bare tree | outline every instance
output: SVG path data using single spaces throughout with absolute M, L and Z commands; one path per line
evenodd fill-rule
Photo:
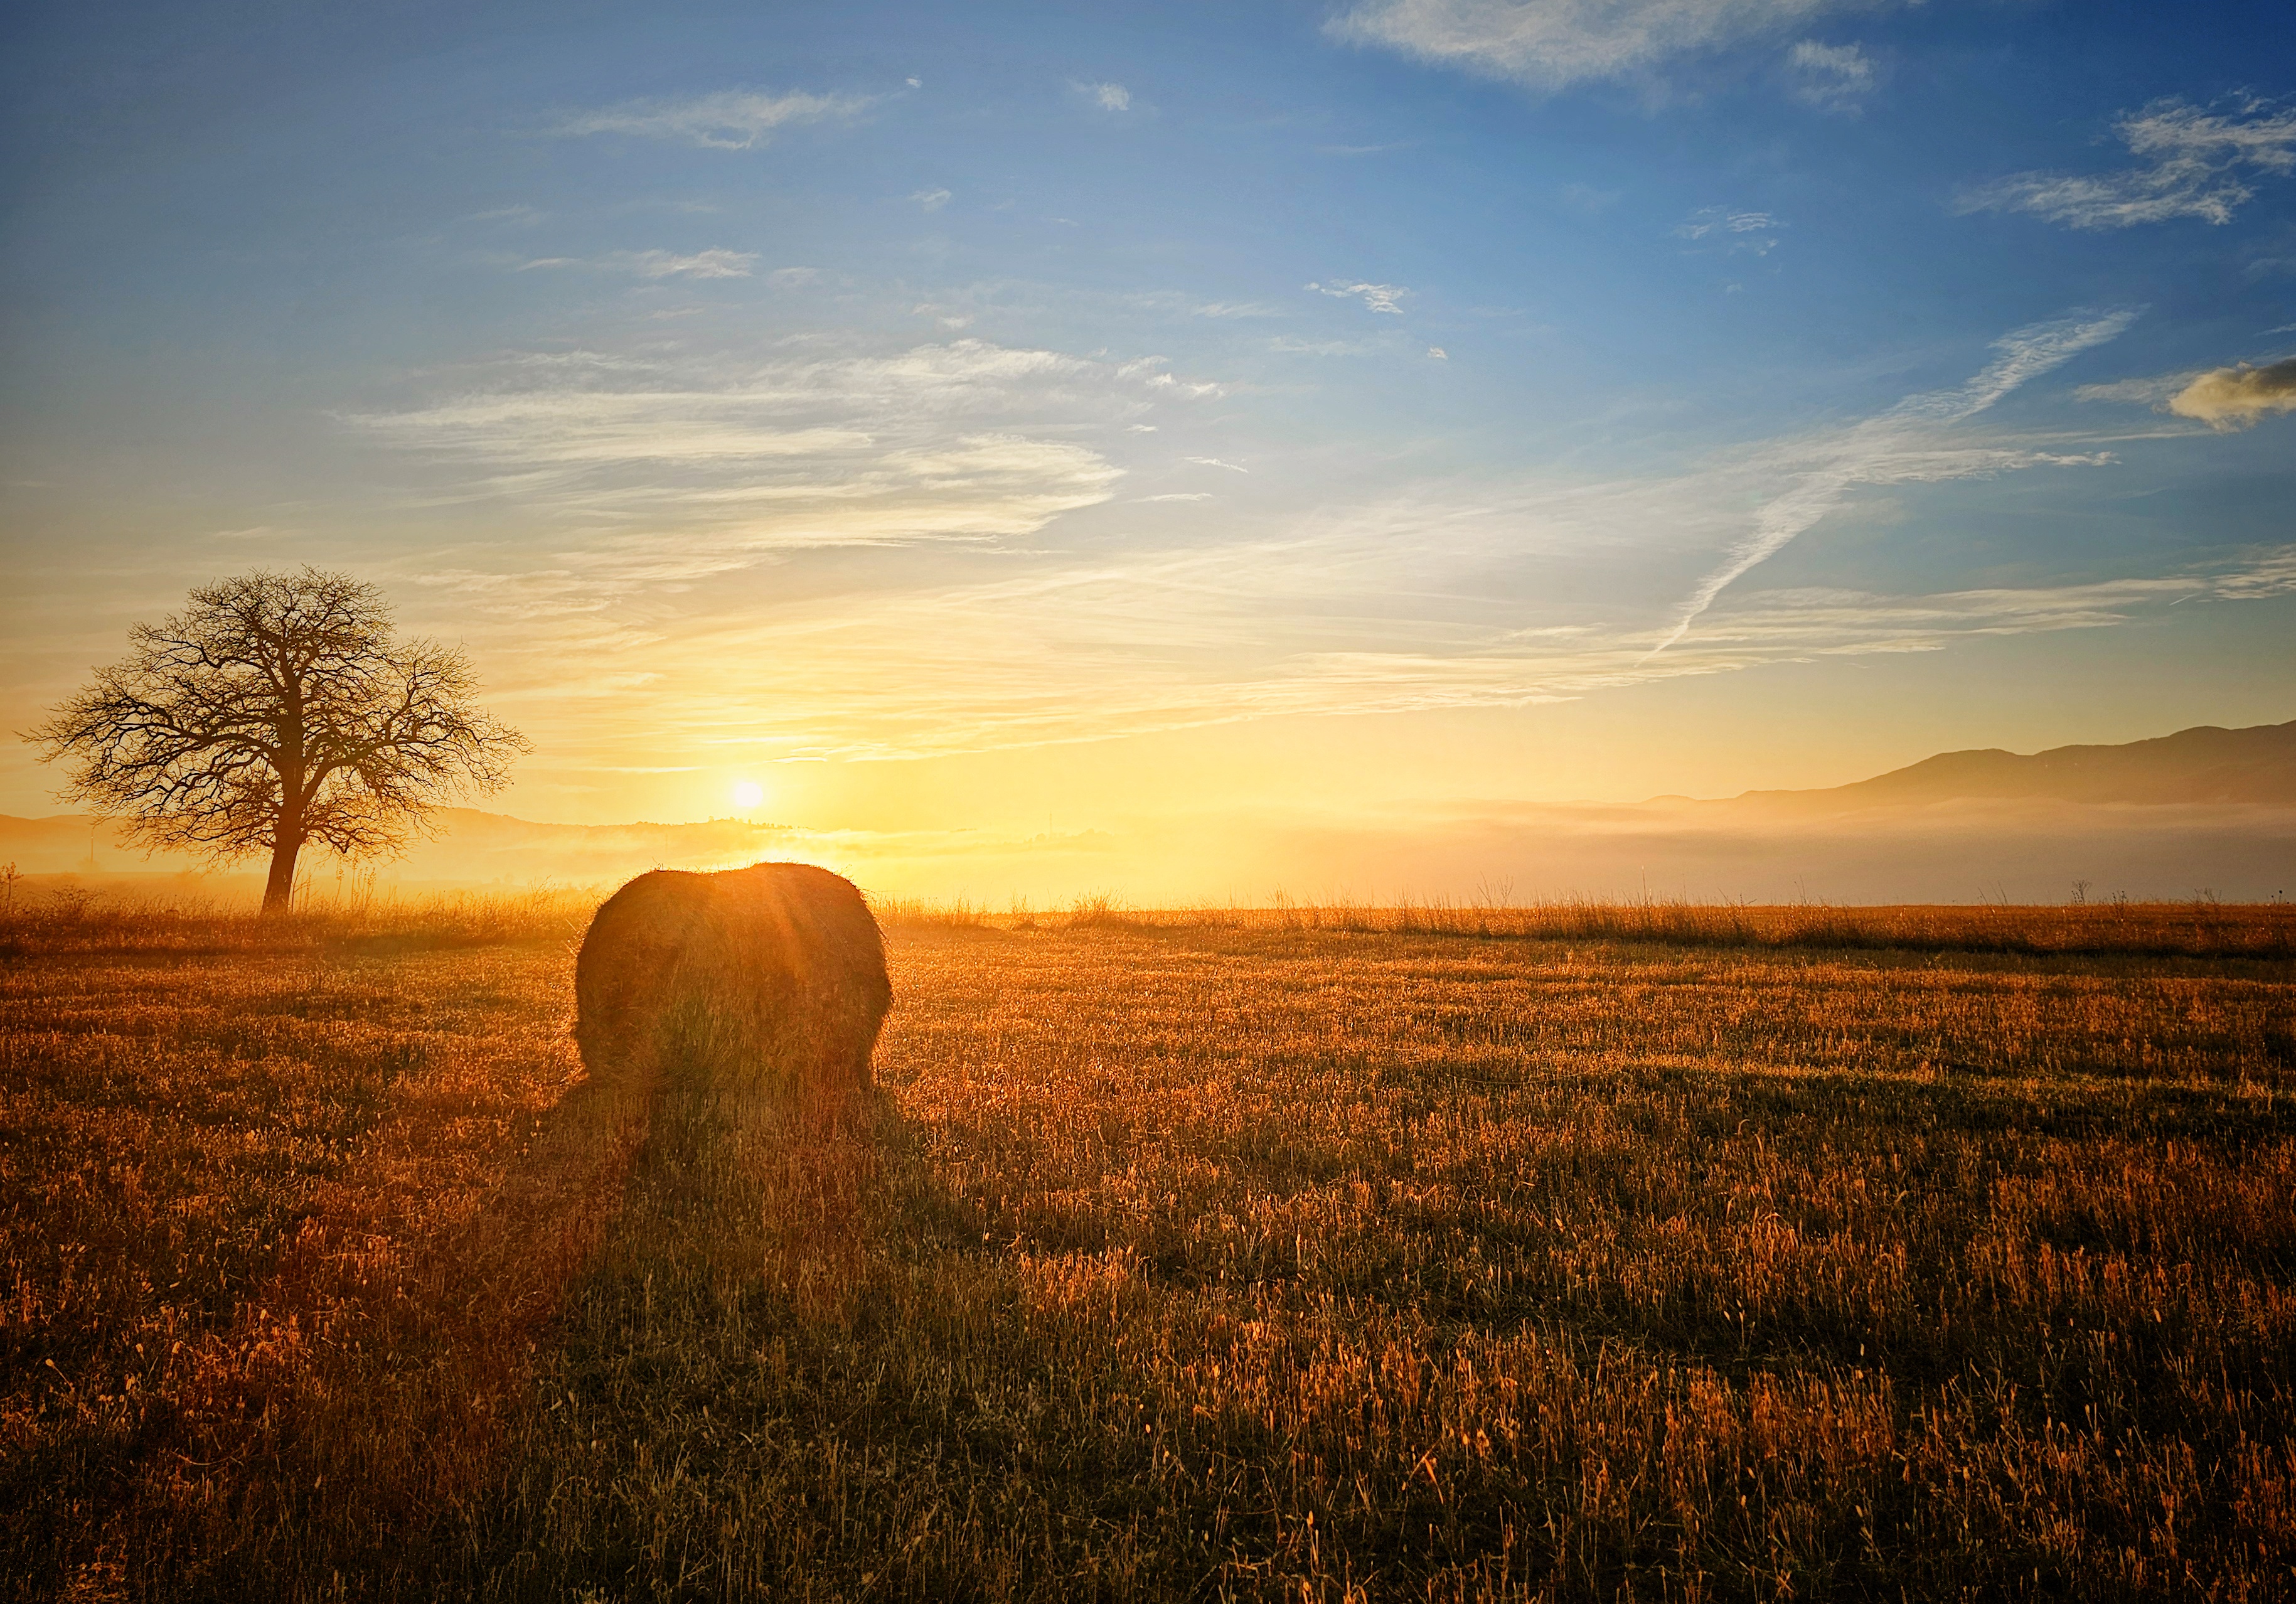
M 476 681 L 462 652 L 428 640 L 393 641 L 390 608 L 377 587 L 307 566 L 291 574 L 259 571 L 193 590 L 185 612 L 130 630 L 133 650 L 24 736 L 42 745 L 41 761 L 70 763 L 64 795 L 127 821 L 130 834 L 151 846 L 177 848 L 226 860 L 269 851 L 265 912 L 289 907 L 299 850 L 313 841 L 345 856 L 398 851 L 437 802 L 461 793 L 492 793 L 506 782 L 510 761 L 529 744 L 472 704 Z

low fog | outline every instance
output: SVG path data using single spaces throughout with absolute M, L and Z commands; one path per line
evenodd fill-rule
M 1020 837 L 967 832 L 897 834 L 820 831 L 736 821 L 595 827 L 544 825 L 462 810 L 448 815 L 445 832 L 395 861 L 353 865 L 313 853 L 300 884 L 305 901 L 612 885 L 654 867 L 718 868 L 773 858 L 812 861 L 849 875 L 875 896 L 1054 909 L 1082 896 L 1112 896 L 1133 906 L 1419 900 L 1525 901 L 1576 898 L 1863 903 L 2061 902 L 2080 899 L 2268 901 L 2296 891 L 2296 810 L 2261 804 L 2082 804 L 1972 799 L 1812 816 L 1790 805 L 1748 801 L 1570 808 L 1500 805 L 1370 816 L 1220 815 L 1140 820 L 1100 830 Z M 62 884 L 136 901 L 251 901 L 261 887 L 253 866 L 217 873 L 179 858 L 145 858 L 108 825 L 95 829 L 93 868 L 87 820 L 67 818 L 0 826 L 0 858 L 13 859 L 31 896 Z

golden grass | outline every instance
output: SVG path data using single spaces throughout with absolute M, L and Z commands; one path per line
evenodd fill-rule
M 1277 907 L 1132 910 L 1111 897 L 1096 895 L 1039 917 L 1022 906 L 1004 913 L 966 901 L 895 901 L 876 905 L 886 925 L 922 928 L 1206 928 L 1464 935 L 1490 939 L 1652 942 L 1663 945 L 2163 956 L 2296 958 L 2296 904 L 2142 903 L 2113 902 L 2057 907 L 1755 905 L 1582 900 L 1525 904 L 1435 900 L 1396 904 L 1287 903 Z
M 891 924 L 897 1001 L 880 1053 L 881 1106 L 811 1127 L 758 1101 L 689 1092 L 609 1106 L 577 1085 L 564 1039 L 567 933 L 544 920 L 280 934 L 231 921 L 104 939 L 16 931 L 0 991 L 9 1482 L 0 1564 L 32 1596 L 788 1598 L 2279 1597 L 2296 1588 L 2296 982 L 2278 909 L 2046 910 L 1882 910 L 1855 940 L 1818 941 L 1817 910 L 1682 910 L 1626 932 L 1538 909 L 1488 935 L 1411 910 L 1140 916 L 1103 906 L 1037 918 L 912 917 Z
M 585 1087 L 563 1027 L 572 958 L 563 932 L 526 909 L 471 907 L 365 925 L 132 913 L 11 922 L 0 977 L 0 1437 L 8 1450 L 0 1568 L 28 1590 L 93 1597 L 223 1591 L 247 1569 L 324 1563 L 491 1469 L 488 1443 L 521 1402 L 530 1345 L 614 1205 L 640 1111 Z

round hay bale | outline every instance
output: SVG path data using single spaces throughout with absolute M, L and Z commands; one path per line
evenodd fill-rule
M 600 908 L 584 940 L 577 966 L 577 1041 L 588 1073 L 599 1078 L 667 1077 L 733 1090 L 774 1090 L 813 1093 L 857 1091 L 869 1083 L 871 1056 L 891 996 L 880 930 L 857 888 L 840 876 L 804 863 L 764 863 L 720 874 L 654 870 L 627 884 Z

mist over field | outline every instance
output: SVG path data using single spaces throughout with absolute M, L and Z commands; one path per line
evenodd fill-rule
M 1862 903 L 2269 901 L 2296 893 L 2296 723 L 2235 731 L 2201 729 L 2126 746 L 1947 754 L 1871 780 L 1827 791 L 1754 793 L 1725 802 L 1663 797 L 1635 804 L 1433 802 L 1381 810 L 1291 807 L 1156 815 L 1075 832 L 820 830 L 731 818 L 692 825 L 549 826 L 469 809 L 441 810 L 438 833 L 396 860 L 359 866 L 315 854 L 304 874 L 305 894 L 328 901 L 368 895 L 611 886 L 654 867 L 717 869 L 775 858 L 819 863 L 848 875 L 877 897 L 1055 908 L 1094 896 L 1141 907 L 1432 901 L 1491 903 L 1568 900 Z M 61 875 L 121 896 L 241 899 L 253 882 L 177 855 L 144 856 L 111 824 L 96 825 L 91 873 L 89 819 L 0 820 L 0 854 L 43 883 Z
M 1872 810 L 1849 818 L 1783 819 L 1758 806 L 1662 804 L 1637 807 L 1451 806 L 1384 818 L 1218 817 L 1014 841 L 980 834 L 821 832 L 738 823 L 678 827 L 549 827 L 458 812 L 445 835 L 368 873 L 316 856 L 303 877 L 304 895 L 327 901 L 368 894 L 613 885 L 651 868 L 726 868 L 769 859 L 816 862 L 848 875 L 876 896 L 965 901 L 1001 909 L 1016 897 L 1045 909 L 1097 895 L 1140 907 L 1438 900 L 1496 902 L 1571 900 L 1875 903 L 2046 902 L 2103 899 L 2264 901 L 2296 893 L 2296 821 L 2288 810 L 2259 806 L 2135 806 L 1978 802 Z M 250 900 L 261 888 L 258 876 L 201 870 L 185 860 L 149 860 L 102 832 L 97 872 L 86 871 L 87 832 L 78 819 L 46 829 L 0 823 L 0 847 L 42 885 L 62 879 L 131 899 Z

